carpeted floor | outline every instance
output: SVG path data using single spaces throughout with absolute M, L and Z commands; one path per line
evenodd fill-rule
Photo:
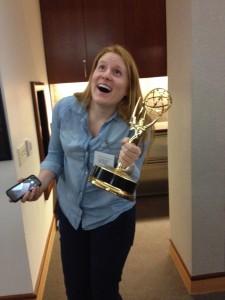
M 146 198 L 140 198 L 137 202 L 137 220 L 135 241 L 125 266 L 120 289 L 124 300 L 202 300 L 220 300 L 225 299 L 225 293 L 216 293 L 205 295 L 190 296 L 187 291 L 183 283 L 173 262 L 168 253 L 170 232 L 168 198 L 165 194 L 165 196 L 154 196 Z M 55 241 L 45 288 L 43 300 L 66 300 L 60 257 L 58 235 L 57 233 Z

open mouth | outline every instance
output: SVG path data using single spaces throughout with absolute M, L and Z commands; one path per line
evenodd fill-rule
M 98 86 L 97 86 L 100 91 L 104 93 L 110 93 L 111 92 L 111 88 L 108 86 L 104 84 L 98 84 Z

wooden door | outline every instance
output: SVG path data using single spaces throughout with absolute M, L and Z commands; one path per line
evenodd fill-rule
M 83 18 L 83 0 L 40 0 L 41 15 L 42 19 L 43 35 L 45 51 L 47 70 L 49 83 L 60 83 L 82 81 L 86 81 L 84 69 L 84 61 L 86 58 L 86 53 L 85 36 Z
M 84 13 L 85 33 L 86 37 L 87 59 L 87 69 L 89 74 L 94 58 L 98 51 L 104 47 L 115 44 L 125 45 L 125 32 L 124 5 L 123 1 L 119 0 L 108 1 L 102 0 L 83 0 L 84 6 Z
M 167 72 L 166 55 L 166 13 L 165 0 L 124 0 L 126 9 L 125 18 L 126 43 L 127 47 L 133 55 L 134 58 L 138 66 L 140 77 L 149 77 L 166 76 Z

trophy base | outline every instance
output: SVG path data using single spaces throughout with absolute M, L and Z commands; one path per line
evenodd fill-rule
M 88 175 L 88 180 L 93 184 L 103 189 L 108 192 L 112 193 L 118 196 L 128 200 L 134 201 L 135 199 L 134 193 L 136 189 L 137 183 L 130 178 L 123 170 L 115 168 L 108 167 L 104 167 L 96 165 L 93 170 L 91 175 L 89 177 Z

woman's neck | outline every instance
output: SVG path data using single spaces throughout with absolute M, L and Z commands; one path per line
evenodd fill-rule
M 90 130 L 94 137 L 95 136 L 99 133 L 99 132 L 103 124 L 114 114 L 115 110 L 110 109 L 108 108 L 98 107 L 95 105 L 91 105 L 88 111 L 89 127 Z

